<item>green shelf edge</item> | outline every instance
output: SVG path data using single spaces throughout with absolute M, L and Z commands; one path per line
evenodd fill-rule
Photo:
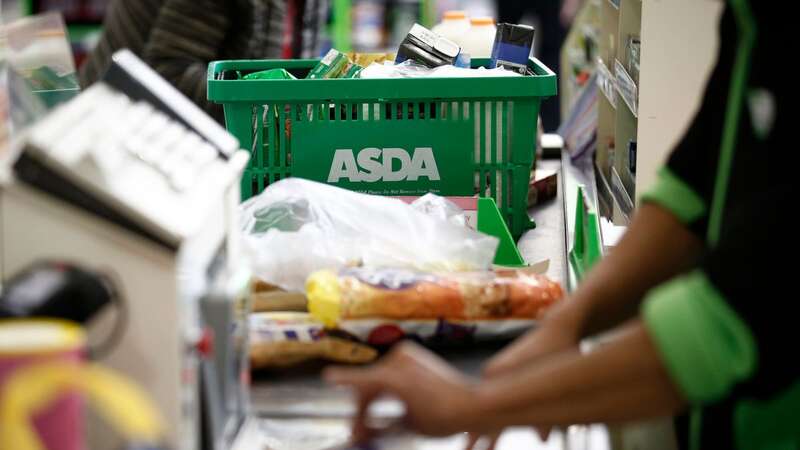
M 490 197 L 480 197 L 478 200 L 478 220 L 477 229 L 481 232 L 496 237 L 500 240 L 494 260 L 495 265 L 514 267 L 522 267 L 527 265 L 522 257 L 502 216 L 498 208 L 494 199 Z M 529 229 L 534 228 L 536 224 L 531 221 Z
M 599 225 L 599 221 L 597 213 L 588 208 L 583 185 L 579 186 L 577 192 L 577 197 L 575 215 L 575 226 L 573 247 L 569 252 L 569 261 L 574 271 L 578 281 L 582 280 L 585 275 L 593 265 L 597 263 L 602 257 L 602 246 Z

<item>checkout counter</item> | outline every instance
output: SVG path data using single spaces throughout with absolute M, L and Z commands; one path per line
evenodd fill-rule
M 309 449 L 346 448 L 354 405 L 350 392 L 324 385 L 317 371 L 289 372 L 279 376 L 255 373 L 248 387 L 249 370 L 246 365 L 246 275 L 235 263 L 238 253 L 234 219 L 238 198 L 238 177 L 248 158 L 222 129 L 200 113 L 130 53 L 116 54 L 114 64 L 103 83 L 91 88 L 36 124 L 21 142 L 12 177 L 1 190 L 4 279 L 42 257 L 75 260 L 94 267 L 118 266 L 117 275 L 130 309 L 125 334 L 113 352 L 101 362 L 118 369 L 146 387 L 165 416 L 168 426 L 167 444 L 173 449 Z M 162 202 L 131 194 L 131 185 L 107 183 L 132 170 L 143 170 L 154 165 L 152 184 L 161 176 L 161 158 L 147 163 L 143 142 L 126 143 L 139 114 L 144 127 L 157 127 L 143 118 L 157 117 L 162 127 L 184 131 L 183 139 L 195 146 L 199 141 L 213 150 L 205 163 L 217 166 L 216 184 L 203 183 L 200 193 L 174 187 L 180 180 L 166 179 Z M 527 263 L 549 263 L 548 276 L 564 284 L 567 276 L 563 198 L 559 197 L 530 211 L 539 226 L 524 235 L 518 245 Z M 544 443 L 529 429 L 509 429 L 500 441 L 498 449 L 608 449 L 608 434 L 603 426 L 579 427 L 555 433 Z M 379 449 L 461 449 L 465 443 L 465 435 L 436 440 L 400 433 L 382 439 Z M 443 350 L 442 355 L 462 371 L 474 374 L 504 343 Z M 81 153 L 80 135 L 93 135 L 100 141 L 108 130 L 115 130 L 109 141 L 128 154 L 118 163 L 90 150 Z M 113 318 L 101 318 L 89 332 L 103 336 L 114 323 Z M 402 413 L 402 406 L 389 401 L 380 404 L 380 412 L 394 417 Z M 217 331 L 215 354 L 206 358 L 208 330 Z M 558 169 L 559 161 L 542 161 L 543 168 Z M 117 110 L 115 114 L 102 114 L 97 105 Z M 158 188 L 141 182 L 143 190 Z M 181 203 L 193 206 L 177 211 Z M 79 119 L 95 114 L 92 120 Z
M 116 54 L 112 67 L 101 82 L 63 104 L 22 133 L 0 161 L 15 156 L 0 180 L 0 276 L 4 280 L 39 260 L 56 258 L 98 268 L 113 268 L 127 307 L 127 321 L 118 343 L 101 362 L 122 372 L 145 388 L 165 417 L 167 447 L 177 450 L 346 449 L 354 401 L 349 391 L 324 385 L 317 371 L 290 372 L 280 375 L 250 374 L 247 364 L 247 298 L 249 274 L 236 262 L 241 261 L 236 222 L 240 177 L 249 157 L 229 134 L 128 51 Z M 539 226 L 524 235 L 518 245 L 527 263 L 549 263 L 548 276 L 566 286 L 568 282 L 564 199 L 560 188 L 557 198 L 529 211 Z M 610 449 L 605 426 L 575 426 L 554 433 L 543 443 L 531 428 L 510 429 L 501 438 L 498 449 Z M 375 449 L 463 449 L 466 435 L 434 440 L 401 433 L 382 438 Z M 483 363 L 505 344 L 493 343 L 440 351 L 445 358 L 466 373 L 478 374 Z M 104 336 L 120 322 L 106 313 L 90 325 L 89 335 Z M 387 400 L 378 405 L 379 413 L 394 418 L 402 413 L 402 405 Z M 89 438 L 96 448 L 110 448 L 109 437 L 99 432 Z M 561 161 L 540 161 L 542 169 L 560 170 Z M 215 351 L 211 354 L 209 342 L 215 334 Z
M 251 414 L 232 450 L 258 449 L 297 450 L 347 449 L 346 441 L 349 435 L 350 418 L 354 412 L 354 400 L 348 391 L 326 385 L 321 379 L 317 370 L 285 371 L 278 375 L 254 373 L 250 390 Z M 566 285 L 568 273 L 564 227 L 564 200 L 560 188 L 557 197 L 530 210 L 529 214 L 536 220 L 537 227 L 525 233 L 517 244 L 527 264 L 546 264 L 548 277 Z M 497 450 L 529 449 L 534 450 L 606 450 L 611 448 L 608 430 L 602 425 L 573 426 L 566 430 L 554 431 L 544 443 L 531 428 L 518 428 L 507 430 L 498 443 Z M 468 347 L 440 349 L 439 353 L 457 368 L 471 375 L 478 375 L 483 364 L 504 346 L 507 342 L 490 342 Z M 376 448 L 391 450 L 463 450 L 467 439 L 464 434 L 445 438 L 425 438 L 408 434 L 394 434 L 381 441 Z M 402 409 L 402 405 L 387 400 L 380 402 L 373 412 L 377 415 L 396 416 Z M 538 163 L 543 170 L 560 170 L 560 160 L 543 160 Z

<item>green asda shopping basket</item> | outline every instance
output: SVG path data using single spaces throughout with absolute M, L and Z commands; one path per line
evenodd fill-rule
M 542 99 L 556 94 L 556 75 L 538 60 L 530 59 L 529 66 L 535 75 L 520 77 L 365 79 L 301 79 L 319 60 L 240 60 L 211 62 L 208 71 L 208 99 L 223 105 L 227 130 L 239 139 L 242 148 L 251 151 L 251 160 L 241 183 L 243 199 L 256 195 L 270 184 L 287 177 L 295 176 L 323 182 L 366 193 L 397 196 L 415 196 L 431 192 L 445 196 L 489 196 L 494 198 L 515 240 L 534 225 L 527 215 L 528 184 L 535 151 L 538 112 Z M 240 80 L 242 74 L 283 67 L 297 76 L 298 80 Z M 488 65 L 488 60 L 473 60 L 473 67 Z

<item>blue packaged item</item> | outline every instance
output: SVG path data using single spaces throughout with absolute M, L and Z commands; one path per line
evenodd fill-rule
M 493 46 L 491 58 L 491 67 L 501 67 L 518 72 L 523 75 L 527 73 L 527 63 L 531 50 L 535 32 L 533 27 L 525 25 L 517 25 L 505 23 L 499 23 L 497 27 L 496 37 Z
M 471 66 L 471 57 L 468 53 L 460 52 L 456 58 L 454 65 L 457 67 L 466 68 L 470 68 Z

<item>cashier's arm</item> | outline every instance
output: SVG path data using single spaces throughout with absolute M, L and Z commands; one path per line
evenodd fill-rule
M 611 422 L 671 414 L 680 409 L 684 402 L 666 373 L 651 340 L 637 314 L 642 299 L 648 290 L 692 266 L 701 252 L 702 242 L 668 211 L 654 204 L 643 204 L 625 236 L 613 252 L 592 270 L 577 292 L 550 313 L 537 330 L 516 342 L 492 361 L 488 368 L 488 380 L 477 385 L 425 350 L 412 345 L 406 345 L 393 352 L 375 367 L 367 369 L 335 369 L 327 373 L 329 381 L 354 387 L 359 393 L 362 413 L 357 421 L 356 432 L 366 430 L 363 412 L 372 399 L 383 393 L 395 394 L 407 404 L 409 425 L 423 433 L 443 435 L 461 431 L 491 433 L 510 425 L 560 425 L 585 422 Z M 578 352 L 577 344 L 581 337 L 618 326 L 616 338 L 586 354 Z
M 518 425 L 557 426 L 577 423 L 618 422 L 673 414 L 683 408 L 685 402 L 670 380 L 645 329 L 639 320 L 633 320 L 622 327 L 615 339 L 584 355 L 576 351 L 567 351 L 551 357 L 546 364 L 531 365 L 510 374 L 479 383 L 469 380 L 432 354 L 413 344 L 404 344 L 390 354 L 376 366 L 366 369 L 331 369 L 325 375 L 333 383 L 354 387 L 360 398 L 360 411 L 356 423 L 356 437 L 362 439 L 369 435 L 365 412 L 371 400 L 384 393 L 395 396 L 405 403 L 407 425 L 417 431 L 431 435 L 447 435 L 464 431 L 480 434 L 491 434 L 506 427 Z
M 669 211 L 655 204 L 645 203 L 640 207 L 622 240 L 586 277 L 579 289 L 547 315 L 540 327 L 514 343 L 492 360 L 487 366 L 487 375 L 496 376 L 525 365 L 552 353 L 575 347 L 581 338 L 610 329 L 634 317 L 637 313 L 641 302 L 648 290 L 684 271 L 695 264 L 703 248 L 702 242 Z

